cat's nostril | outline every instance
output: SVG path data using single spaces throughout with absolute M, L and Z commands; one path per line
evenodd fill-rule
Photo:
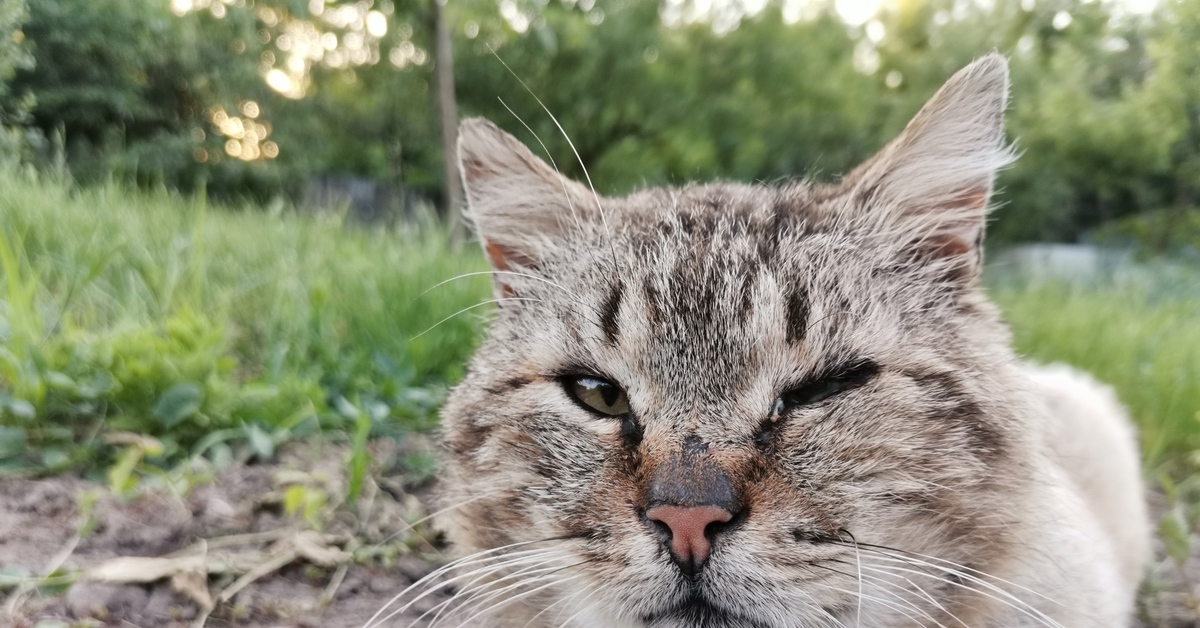
M 723 533 L 732 526 L 740 519 L 740 515 L 735 515 L 727 521 L 714 521 L 705 526 L 704 531 L 705 537 L 711 541 L 717 536 Z
M 670 543 L 672 536 L 672 529 L 665 523 L 659 520 L 649 519 L 647 516 L 647 521 L 649 524 L 663 541 L 665 543 Z

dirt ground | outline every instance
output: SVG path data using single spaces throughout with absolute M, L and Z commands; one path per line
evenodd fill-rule
M 434 529 L 421 520 L 428 514 L 422 487 L 411 485 L 400 465 L 405 450 L 386 443 L 373 445 L 377 464 L 355 509 L 333 506 L 345 500 L 345 450 L 315 444 L 290 445 L 271 465 L 235 465 L 206 480 L 202 476 L 185 495 L 168 489 L 143 492 L 133 497 L 116 498 L 101 485 L 72 477 L 0 480 L 0 628 L 48 628 L 116 626 L 131 628 L 286 628 L 359 628 L 401 591 L 445 562 Z M 1200 538 L 1193 536 L 1191 559 L 1183 566 L 1159 554 L 1145 587 L 1141 628 L 1200 628 Z M 449 596 L 441 589 L 381 626 L 427 626 L 428 612 Z M 157 562 L 113 562 L 122 557 L 161 557 Z M 20 569 L 36 576 L 52 575 L 34 588 Z
M 401 469 L 394 478 L 372 473 L 355 512 L 337 505 L 345 501 L 345 451 L 342 447 L 303 444 L 290 446 L 270 465 L 234 465 L 207 481 L 202 478 L 184 497 L 169 490 L 153 490 L 128 498 L 115 497 L 101 485 L 72 477 L 0 480 L 0 628 L 31 628 L 112 626 L 150 628 L 205 626 L 209 628 L 359 628 L 398 593 L 443 562 L 436 533 L 427 523 L 416 523 L 427 515 L 421 488 L 407 484 Z M 63 574 L 63 582 L 28 590 L 6 585 L 4 567 L 18 565 L 35 575 Z M 449 596 L 438 590 L 383 626 L 426 626 L 419 617 Z M 312 509 L 289 514 L 289 490 L 299 496 L 314 496 Z M 375 460 L 397 460 L 402 452 L 376 442 Z M 112 563 L 118 557 L 168 557 L 158 563 Z M 146 583 L 158 569 L 175 573 Z M 96 496 L 89 517 L 85 505 L 90 494 Z

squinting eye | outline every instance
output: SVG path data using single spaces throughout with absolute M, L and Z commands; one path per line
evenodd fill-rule
M 571 377 L 563 380 L 565 388 L 571 397 L 586 409 L 607 416 L 615 417 L 629 414 L 630 408 L 625 391 L 613 383 L 595 377 Z
M 777 416 L 790 408 L 816 404 L 849 390 L 865 385 L 877 374 L 879 369 L 877 363 L 868 360 L 844 365 L 835 371 L 783 393 L 776 401 L 773 416 Z

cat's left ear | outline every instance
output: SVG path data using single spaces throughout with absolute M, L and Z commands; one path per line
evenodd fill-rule
M 957 275 L 974 278 L 982 267 L 982 242 L 989 199 L 997 172 L 1015 158 L 1004 137 L 1003 120 L 1009 88 L 1007 61 L 994 52 L 979 59 L 954 75 L 927 103 L 893 142 L 847 177 L 852 203 L 868 212 L 869 220 L 890 239 L 900 238 L 905 255 L 920 262 L 945 264 Z

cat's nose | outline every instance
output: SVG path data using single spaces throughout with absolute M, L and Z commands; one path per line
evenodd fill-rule
M 649 520 L 665 525 L 670 533 L 669 548 L 676 563 L 687 575 L 694 575 L 708 559 L 711 549 L 711 538 L 721 531 L 721 525 L 730 522 L 735 515 L 721 506 L 709 505 L 685 507 L 680 506 L 662 505 L 651 508 L 645 512 Z
M 658 466 L 652 474 L 646 497 L 647 508 L 644 514 L 649 525 L 656 530 L 670 552 L 674 562 L 687 577 L 694 577 L 708 560 L 717 536 L 729 530 L 744 518 L 739 486 L 711 453 L 707 444 L 692 436 L 682 441 L 682 449 Z

